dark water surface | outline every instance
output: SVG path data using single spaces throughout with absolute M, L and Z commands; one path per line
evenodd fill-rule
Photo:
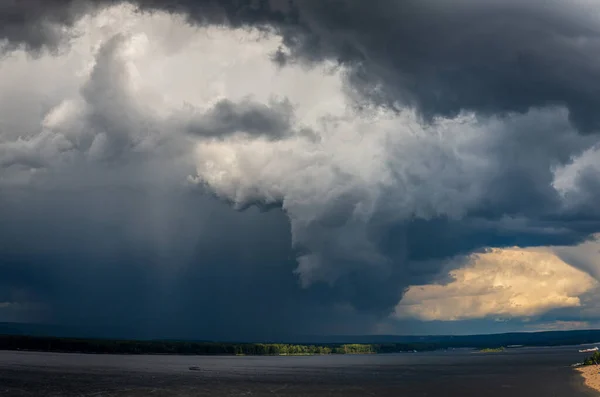
M 577 347 L 515 349 L 500 353 L 481 354 L 463 351 L 357 356 L 347 355 L 291 357 L 243 357 L 90 355 L 24 352 L 0 352 L 0 395 L 5 396 L 345 396 L 445 396 L 449 397 L 544 396 L 572 397 L 597 395 L 584 387 L 582 379 L 569 365 L 582 360 L 582 354 L 577 352 Z M 190 371 L 189 366 L 199 366 L 201 371 Z

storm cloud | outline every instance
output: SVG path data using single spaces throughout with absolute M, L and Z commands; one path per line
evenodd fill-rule
M 403 294 L 416 286 L 448 283 L 448 277 L 470 271 L 462 259 L 486 248 L 568 246 L 588 241 L 600 230 L 599 93 L 599 5 L 593 2 L 437 1 L 376 2 L 344 1 L 72 1 L 3 4 L 0 23 L 4 55 L 0 62 L 0 213 L 3 218 L 1 256 L 3 279 L 0 301 L 46 304 L 45 321 L 127 323 L 132 312 L 147 324 L 171 317 L 174 330 L 194 329 L 215 337 L 234 327 L 245 335 L 325 332 L 375 332 L 402 301 Z M 565 267 L 574 266 L 597 278 L 598 270 L 592 261 L 559 253 Z M 591 280 L 588 289 L 572 289 L 555 302 L 574 301 L 595 287 Z M 497 313 L 474 309 L 471 313 L 438 318 L 485 318 Z M 511 314 L 522 317 L 573 305 L 558 305 Z M 302 330 L 289 312 L 311 319 Z M 499 261 L 484 266 L 488 275 L 505 265 Z M 407 304 L 420 307 L 413 292 Z M 464 289 L 456 279 L 450 288 Z
M 290 57 L 309 63 L 330 59 L 352 66 L 350 80 L 364 95 L 392 106 L 414 106 L 428 119 L 437 115 L 454 116 L 465 110 L 491 114 L 526 111 L 534 106 L 561 105 L 567 107 L 571 119 L 580 130 L 590 132 L 599 127 L 595 109 L 598 105 L 594 86 L 599 70 L 597 57 L 599 28 L 595 1 L 580 0 L 572 2 L 535 0 L 525 3 L 516 0 L 483 2 L 475 0 L 463 0 L 451 3 L 435 0 L 398 2 L 387 0 L 373 4 L 355 1 L 331 0 L 326 1 L 246 0 L 178 0 L 174 1 L 136 0 L 135 4 L 143 11 L 162 10 L 185 15 L 189 21 L 201 24 L 226 24 L 234 27 L 253 26 L 273 29 L 282 36 Z M 101 7 L 122 2 L 118 1 L 60 1 L 42 2 L 32 0 L 4 6 L 5 29 L 1 33 L 12 46 L 22 44 L 37 49 L 46 44 L 52 48 L 60 44 L 61 31 L 74 23 L 75 18 L 94 6 Z M 277 59 L 283 59 L 285 54 L 279 51 Z

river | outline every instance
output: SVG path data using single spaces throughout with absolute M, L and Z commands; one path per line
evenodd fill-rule
M 0 351 L 0 396 L 265 396 L 345 396 L 393 396 L 397 397 L 416 396 L 472 397 L 526 396 L 563 397 L 592 396 L 597 395 L 585 388 L 581 378 L 569 365 L 583 359 L 576 346 L 552 348 L 524 348 L 484 354 L 461 350 L 443 352 L 409 353 L 382 355 L 352 355 L 273 357 L 250 356 L 242 357 L 220 356 L 100 355 Z M 189 370 L 191 366 L 199 367 L 198 371 Z

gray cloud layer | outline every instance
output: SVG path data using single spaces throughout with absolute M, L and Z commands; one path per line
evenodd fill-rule
M 236 103 L 226 99 L 220 101 L 211 109 L 198 117 L 192 118 L 188 129 L 190 133 L 206 137 L 219 137 L 226 136 L 236 133 L 246 133 L 252 135 L 262 135 L 276 139 L 284 137 L 289 134 L 293 109 L 289 101 L 278 102 L 274 101 L 269 106 L 253 102 L 249 99 Z
M 50 105 L 41 130 L 10 114 L 11 128 L 0 127 L 0 167 L 24 178 L 36 169 L 35 182 L 46 190 L 3 190 L 2 218 L 17 226 L 3 230 L 3 248 L 6 300 L 23 291 L 49 304 L 57 321 L 125 321 L 134 311 L 153 322 L 158 314 L 177 317 L 179 330 L 192 325 L 211 336 L 244 322 L 248 326 L 239 333 L 258 335 L 272 323 L 281 335 L 298 326 L 285 312 L 318 313 L 305 332 L 330 332 L 337 322 L 362 333 L 366 329 L 346 323 L 345 316 L 361 319 L 388 315 L 409 285 L 436 281 L 449 258 L 490 246 L 574 245 L 600 230 L 598 139 L 598 29 L 592 3 L 437 1 L 378 2 L 344 1 L 136 1 L 142 11 L 164 10 L 185 16 L 191 23 L 265 27 L 283 37 L 274 59 L 283 71 L 295 67 L 310 69 L 330 60 L 337 62 L 352 113 L 327 114 L 328 98 L 314 96 L 324 115 L 305 129 L 301 123 L 310 118 L 292 98 L 218 97 L 204 107 L 184 106 L 167 116 L 157 114 L 150 95 L 136 88 L 127 62 L 135 46 L 121 33 L 110 37 L 98 48 L 88 78 L 79 84 L 74 98 Z M 7 54 L 22 45 L 40 55 L 44 48 L 67 50 L 70 40 L 82 33 L 70 29 L 82 15 L 116 2 L 13 2 L 0 13 L 0 37 L 5 37 Z M 211 193 L 244 209 L 257 203 L 285 211 L 236 213 L 214 199 L 187 191 L 180 180 L 189 173 Z M 181 295 L 155 303 L 152 292 L 163 284 L 159 263 L 171 263 L 185 275 L 164 290 L 182 290 Z M 187 310 L 202 313 L 213 325 L 183 319 Z M 276 313 L 263 327 L 250 319 Z M 156 194 L 155 200 L 143 199 L 135 189 Z M 108 310 L 122 301 L 121 312 L 111 315 Z M 101 289 L 113 282 L 115 292 L 111 296 Z M 364 312 L 350 315 L 348 304 Z M 298 287 L 293 268 L 307 290 Z M 199 154 L 189 149 L 200 141 Z M 86 279 L 78 288 L 75 277 Z M 71 299 L 89 292 L 86 299 Z

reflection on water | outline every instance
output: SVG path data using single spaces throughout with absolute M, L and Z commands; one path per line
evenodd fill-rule
M 358 356 L 266 357 L 135 356 L 91 355 L 21 352 L 0 352 L 0 396 L 236 396 L 240 395 L 257 396 L 447 396 L 465 397 L 474 396 L 544 396 L 571 397 L 596 395 L 583 387 L 581 378 L 568 366 L 583 359 L 576 347 L 515 349 L 501 353 L 481 354 L 464 351 Z

